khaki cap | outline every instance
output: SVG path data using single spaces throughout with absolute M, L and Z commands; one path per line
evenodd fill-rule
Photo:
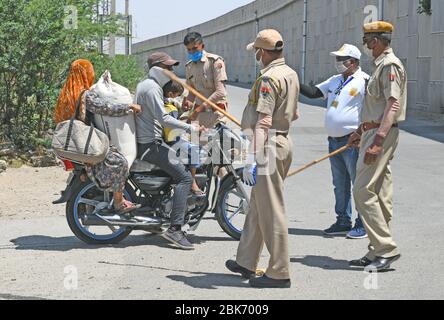
M 285 44 L 281 35 L 279 32 L 273 29 L 268 29 L 261 31 L 257 36 L 255 42 L 251 43 L 247 46 L 247 51 L 251 51 L 255 48 L 259 48 L 267 50 L 281 50 L 283 49 Z
M 375 33 L 384 33 L 389 34 L 393 33 L 394 29 L 395 29 L 393 25 L 390 23 L 383 21 L 377 21 L 371 23 L 365 24 L 363 28 L 364 34 Z

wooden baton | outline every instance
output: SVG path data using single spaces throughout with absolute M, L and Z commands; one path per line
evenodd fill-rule
M 164 73 L 172 80 L 180 84 L 194 95 L 207 104 L 215 110 L 221 113 L 232 121 L 240 127 L 241 127 L 241 125 L 240 121 L 235 118 L 235 117 L 231 115 L 204 96 L 199 92 L 195 89 L 190 86 L 177 77 L 174 73 L 168 70 L 164 70 Z
M 352 147 L 352 145 L 347 145 L 326 156 L 318 160 L 316 160 L 309 164 L 299 169 L 295 170 L 291 172 L 287 175 L 287 178 L 290 177 L 294 176 L 319 163 L 324 161 L 341 153 L 345 152 L 348 148 Z
M 241 127 L 241 124 L 236 118 L 225 111 L 212 102 L 195 89 L 184 82 L 180 79 L 172 72 L 168 70 L 164 70 L 164 73 L 172 80 L 180 84 L 194 95 L 206 103 L 210 106 L 215 110 L 223 114 L 224 115 L 240 127 Z M 350 147 L 353 145 L 346 145 L 340 149 L 318 160 L 316 160 L 309 164 L 299 169 L 293 171 L 288 174 L 287 177 L 291 177 L 296 175 L 319 163 L 346 151 Z

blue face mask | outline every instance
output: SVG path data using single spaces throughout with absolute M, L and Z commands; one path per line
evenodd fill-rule
M 203 51 L 197 51 L 193 54 L 189 53 L 188 56 L 189 59 L 194 62 L 197 62 L 201 60 L 203 56 Z

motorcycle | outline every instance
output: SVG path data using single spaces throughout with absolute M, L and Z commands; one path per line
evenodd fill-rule
M 98 189 L 94 183 L 89 180 L 83 166 L 64 160 L 65 170 L 71 171 L 67 184 L 66 190 L 62 192 L 62 197 L 52 203 L 57 204 L 66 203 L 66 218 L 71 231 L 82 241 L 88 244 L 95 245 L 117 244 L 129 236 L 133 231 L 140 230 L 156 234 L 161 233 L 170 226 L 170 216 L 173 205 L 174 183 L 170 176 L 157 167 L 147 162 L 138 160 L 133 164 L 124 192 L 125 198 L 133 203 L 140 204 L 141 208 L 124 216 L 103 212 L 110 212 L 113 205 L 112 193 L 104 192 Z M 196 177 L 197 183 L 204 193 L 204 197 L 189 196 L 185 220 L 191 231 L 195 231 L 203 219 L 207 212 L 212 212 L 223 231 L 236 240 L 240 240 L 245 219 L 249 206 L 249 191 L 242 181 L 242 168 L 235 168 L 235 159 L 242 157 L 245 139 L 238 135 L 230 128 L 222 124 L 218 124 L 215 129 L 208 135 L 208 143 L 203 147 L 201 152 L 203 165 L 199 168 Z M 226 168 L 227 174 L 221 179 L 217 173 L 222 168 Z

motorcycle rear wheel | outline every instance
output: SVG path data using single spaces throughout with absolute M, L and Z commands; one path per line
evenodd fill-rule
M 83 198 L 88 192 L 96 194 L 100 197 L 100 194 L 105 194 L 98 190 L 94 183 L 88 181 L 81 184 L 74 192 L 74 197 L 67 202 L 66 207 L 66 216 L 68 224 L 71 230 L 78 239 L 90 245 L 113 245 L 119 243 L 129 236 L 133 229 L 126 227 L 116 227 L 116 231 L 110 230 L 113 232 L 109 235 L 96 235 L 88 230 L 88 227 L 83 225 L 80 218 L 81 210 L 85 210 L 87 205 L 81 202 Z M 129 192 L 125 191 L 124 193 L 126 200 L 132 201 L 131 197 Z M 93 208 L 88 209 L 92 210 Z

